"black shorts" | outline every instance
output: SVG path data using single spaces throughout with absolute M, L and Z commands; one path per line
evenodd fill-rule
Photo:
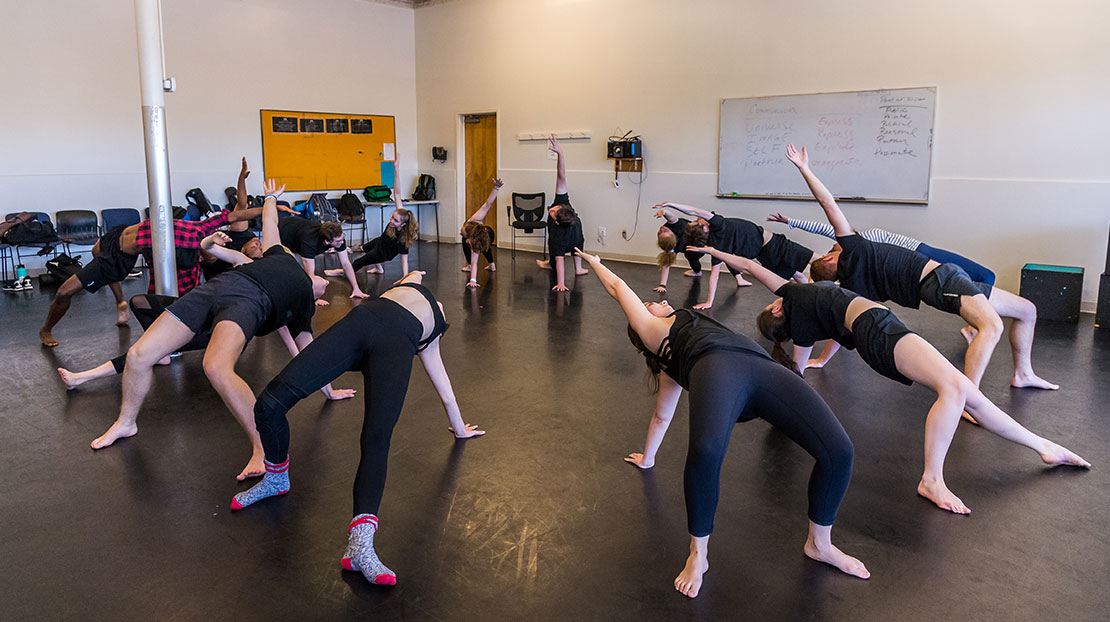
M 972 281 L 966 271 L 955 264 L 947 263 L 941 265 L 930 273 L 920 283 L 920 298 L 925 304 L 946 312 L 954 314 L 959 314 L 961 307 L 961 295 L 974 296 L 982 293 L 989 298 L 992 290 L 992 286 L 984 283 L 977 283 Z
M 775 233 L 767 243 L 763 245 L 760 252 L 756 258 L 760 264 L 777 275 L 785 279 L 792 279 L 796 273 L 802 272 L 812 259 L 813 251 L 791 240 L 781 233 Z
M 568 193 L 556 193 L 554 199 L 552 203 L 549 207 L 553 207 L 563 205 L 571 205 Z
M 139 256 L 126 254 L 120 248 L 120 238 L 127 225 L 121 225 L 111 229 L 100 238 L 98 252 L 89 263 L 76 274 L 84 289 L 90 292 L 95 292 L 104 286 L 114 282 L 122 282 L 132 270 Z
M 580 221 L 572 225 L 559 225 L 549 220 L 548 227 L 548 240 L 550 257 L 558 257 L 573 253 L 575 248 L 582 248 L 584 244 L 584 238 L 582 226 Z
M 213 328 L 220 322 L 227 320 L 237 324 L 248 341 L 253 337 L 272 312 L 272 303 L 267 293 L 251 278 L 237 271 L 228 271 L 192 290 L 165 309 L 198 335 Z
M 900 373 L 897 369 L 894 352 L 897 342 L 906 335 L 913 333 L 887 308 L 875 307 L 860 314 L 852 324 L 851 330 L 856 349 L 863 360 L 875 371 L 886 377 L 907 385 L 912 385 L 912 381 Z

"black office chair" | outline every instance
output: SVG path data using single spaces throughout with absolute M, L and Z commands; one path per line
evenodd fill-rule
M 520 237 L 536 237 L 535 229 L 539 229 L 543 238 L 543 255 L 546 259 L 546 242 L 547 224 L 544 219 L 547 209 L 545 193 L 534 193 L 530 194 L 513 192 L 511 196 L 511 205 L 507 207 L 510 223 L 512 227 L 512 258 L 515 262 L 516 240 L 520 231 Z
M 56 256 L 55 246 L 61 242 L 60 238 L 56 238 L 51 241 L 15 244 L 10 245 L 15 251 L 15 257 L 14 261 L 18 264 L 22 264 L 22 260 L 20 248 L 32 248 L 39 249 L 40 254 L 47 254 L 49 248 Z M 44 212 L 31 212 L 39 222 L 53 226 L 50 216 Z M 5 215 L 5 220 L 13 216 L 17 215 L 22 212 L 12 212 Z
M 360 244 L 364 244 L 368 233 L 365 212 L 365 206 L 362 206 L 362 213 L 356 217 L 349 217 L 339 211 L 339 203 L 342 199 L 328 199 L 334 204 L 339 216 L 339 221 L 345 232 L 359 230 L 360 232 Z M 348 245 L 353 246 L 350 241 L 348 237 Z
M 90 210 L 62 210 L 55 213 L 56 231 L 62 242 L 66 254 L 72 256 L 69 245 L 92 246 L 96 244 L 100 236 L 100 229 L 97 214 Z

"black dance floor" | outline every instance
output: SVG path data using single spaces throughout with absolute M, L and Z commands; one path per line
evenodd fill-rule
M 139 327 L 117 328 L 110 293 L 80 294 L 55 332 L 60 347 L 41 349 L 36 335 L 53 291 L 0 295 L 3 388 L 0 461 L 0 618 L 7 620 L 784 620 L 1106 620 L 1110 551 L 1110 328 L 1095 336 L 1090 314 L 1077 325 L 1039 325 L 1033 365 L 1043 377 L 1063 385 L 1059 393 L 1009 389 L 1010 349 L 1001 343 L 982 385 L 987 395 L 1029 428 L 1073 449 L 1095 464 L 1091 471 L 1044 467 L 1033 452 L 962 423 L 947 459 L 946 482 L 973 510 L 969 516 L 950 515 L 914 494 L 922 466 L 924 419 L 933 394 L 881 378 L 848 351 L 806 377 L 839 416 L 857 448 L 853 480 L 833 531 L 834 543 L 864 561 L 874 576 L 860 581 L 803 556 L 809 456 L 761 421 L 736 426 L 723 470 L 721 499 L 702 594 L 690 601 L 670 585 L 685 561 L 688 543 L 681 484 L 687 432 L 684 397 L 654 470 L 641 472 L 621 459 L 641 449 L 654 402 L 645 382 L 643 362 L 627 341 L 624 317 L 593 275 L 578 278 L 569 294 L 553 294 L 550 274 L 536 269 L 532 254 L 500 251 L 496 276 L 481 271 L 479 291 L 465 290 L 458 245 L 421 243 L 413 258 L 444 305 L 450 326 L 442 352 L 465 419 L 489 431 L 482 439 L 455 442 L 438 399 L 418 363 L 393 441 L 376 549 L 400 580 L 395 588 L 372 587 L 358 574 L 341 570 L 362 414 L 362 397 L 328 405 L 319 393 L 292 410 L 291 494 L 231 514 L 227 503 L 242 486 L 234 478 L 249 457 L 249 443 L 202 373 L 200 353 L 187 354 L 155 372 L 154 387 L 140 415 L 140 434 L 96 453 L 87 444 L 113 422 L 119 405 L 119 378 L 102 379 L 67 392 L 53 369 L 91 367 L 118 353 L 139 337 Z M 901 318 L 962 367 L 963 342 L 958 318 L 933 311 L 895 310 Z M 738 291 L 723 278 L 714 317 L 754 337 L 754 314 L 773 297 L 759 286 Z M 237 369 L 257 392 L 289 359 L 278 337 L 270 335 L 250 343 Z M 334 278 L 327 306 L 316 315 L 318 333 L 351 308 L 346 283 Z M 608 263 L 647 299 L 657 280 L 654 266 Z M 696 281 L 673 275 L 671 304 L 688 306 L 700 295 Z M 384 277 L 360 275 L 378 293 L 401 275 L 396 261 Z M 335 386 L 361 389 L 361 377 L 348 373 Z M 126 283 L 127 295 L 145 291 L 145 279 Z

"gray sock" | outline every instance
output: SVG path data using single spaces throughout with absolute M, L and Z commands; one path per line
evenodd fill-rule
M 353 519 L 349 528 L 349 540 L 347 549 L 341 561 L 341 565 L 346 569 L 361 572 L 370 583 L 381 585 L 396 585 L 396 574 L 383 564 L 377 556 L 373 544 L 373 539 L 377 529 L 377 517 L 371 514 L 359 514 Z
M 232 510 L 239 510 L 265 498 L 285 494 L 289 491 L 290 485 L 288 473 L 289 463 L 289 457 L 283 463 L 274 464 L 264 460 L 266 472 L 260 482 L 249 489 L 235 495 L 230 505 Z

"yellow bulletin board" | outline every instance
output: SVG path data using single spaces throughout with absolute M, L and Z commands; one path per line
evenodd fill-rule
M 264 174 L 266 178 L 275 178 L 279 184 L 285 183 L 287 191 L 305 191 L 355 189 L 382 184 L 391 186 L 395 153 L 395 118 L 391 116 L 268 110 L 260 110 Z

